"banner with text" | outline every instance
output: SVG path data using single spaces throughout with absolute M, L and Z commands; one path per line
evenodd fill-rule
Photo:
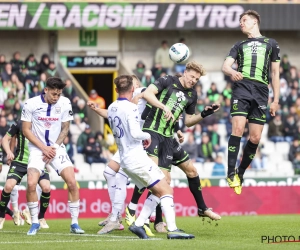
M 226 188 L 212 187 L 203 189 L 204 197 L 207 205 L 212 208 L 222 216 L 227 215 L 250 215 L 273 214 L 293 214 L 300 213 L 300 187 L 249 187 L 243 188 L 242 194 L 238 197 L 231 188 Z M 111 211 L 111 204 L 110 204 L 107 190 L 98 190 L 80 189 L 80 218 L 106 217 Z M 197 216 L 197 208 L 194 200 L 189 188 L 174 188 L 174 197 L 176 216 Z M 66 190 L 55 190 L 51 192 L 51 199 L 46 218 L 69 218 L 70 216 L 68 209 L 67 200 L 68 194 Z M 20 191 L 19 200 L 19 208 L 24 209 L 26 205 L 25 191 Z M 133 189 L 128 189 L 127 197 L 125 202 L 127 205 L 130 201 Z M 147 192 L 144 192 L 137 210 L 141 210 Z
M 172 30 L 183 29 L 187 30 L 206 29 L 239 29 L 239 15 L 249 9 L 253 9 L 259 12 L 261 16 L 261 29 L 266 30 L 300 30 L 299 16 L 300 10 L 300 5 L 296 4 L 188 4 L 163 4 L 149 3 L 145 4 L 117 3 L 50 3 L 32 2 L 14 3 L 8 2 L 6 3 L 0 3 L 0 29 L 41 29 L 50 30 L 73 29 L 91 29 L 95 30 L 102 29 L 150 30 Z
M 252 178 L 246 177 L 243 183 L 243 187 L 272 187 L 279 186 L 277 187 L 294 186 L 300 186 L 300 177 L 272 178 Z M 85 188 L 93 190 L 96 189 L 107 189 L 107 184 L 105 180 L 91 180 L 87 181 L 77 181 L 78 188 Z M 229 187 L 225 178 L 205 178 L 200 180 L 202 187 L 215 187 L 213 186 L 222 187 Z M 171 187 L 182 188 L 188 187 L 188 183 L 187 179 L 171 179 Z M 66 184 L 62 181 L 51 181 L 51 190 L 60 189 L 67 189 Z M 26 190 L 26 180 L 19 185 L 19 190 Z M 0 182 L 0 190 L 2 190 L 5 184 L 4 182 Z M 130 185 L 128 185 L 128 189 L 134 188 L 134 183 L 130 183 Z

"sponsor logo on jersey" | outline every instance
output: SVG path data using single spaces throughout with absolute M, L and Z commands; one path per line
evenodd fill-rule
M 166 158 L 172 160 L 173 158 L 173 156 L 171 156 L 167 155 Z
M 267 109 L 266 105 L 260 105 L 259 108 L 263 110 Z
M 186 97 L 185 97 L 183 92 L 181 91 L 180 91 L 176 93 L 176 97 L 179 99 L 177 101 L 179 102 L 187 100 L 186 99 Z
M 179 108 L 180 113 L 184 108 L 184 106 L 180 104 L 180 103 L 175 100 L 172 99 L 172 98 L 168 98 L 170 99 L 166 102 L 170 105 L 168 105 L 171 110 L 176 109 L 176 112 Z
M 38 120 L 45 121 L 59 121 L 59 118 L 51 117 L 38 117 Z
M 247 44 L 249 46 L 245 48 L 244 47 L 243 51 L 245 55 L 249 55 L 256 54 L 260 56 L 265 56 L 266 50 L 266 48 L 261 46 L 263 44 L 260 42 L 256 41 L 252 41 Z

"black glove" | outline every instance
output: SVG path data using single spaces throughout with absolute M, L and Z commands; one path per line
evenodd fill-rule
M 212 109 L 205 110 L 205 108 L 201 113 L 201 117 L 204 118 L 208 116 L 213 114 L 214 112 L 214 108 L 215 110 L 217 106 L 212 106 L 211 105 Z

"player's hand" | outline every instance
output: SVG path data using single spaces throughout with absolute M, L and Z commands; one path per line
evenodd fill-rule
M 47 156 L 43 155 L 43 160 L 45 163 L 46 164 L 50 164 L 53 159 L 54 158 L 48 158 Z
M 179 143 L 183 143 L 184 141 L 184 134 L 179 130 L 177 131 L 177 135 L 179 142 Z
M 143 145 L 144 149 L 147 149 L 151 144 L 151 136 L 149 139 L 145 140 L 143 140 Z
M 164 116 L 168 122 L 171 118 L 173 121 L 175 120 L 173 115 L 169 108 L 166 106 L 165 105 L 163 110 L 164 112 Z
M 7 153 L 7 163 L 9 166 L 8 161 L 9 163 L 14 160 L 14 155 L 11 151 Z
M 276 111 L 277 111 L 279 107 L 278 103 L 274 102 L 272 102 L 270 106 L 270 112 L 271 116 L 275 116 L 276 115 Z
M 96 103 L 89 101 L 87 102 L 87 106 L 91 108 L 93 110 L 94 110 L 98 109 L 98 105 Z
M 2 171 L 2 165 L 0 163 L 0 174 Z
M 42 150 L 43 154 L 44 155 L 49 158 L 50 158 L 50 159 L 55 157 L 56 153 L 56 149 L 54 147 L 50 146 L 47 146 Z
M 243 79 L 243 77 L 242 73 L 239 72 L 234 70 L 234 73 L 231 74 L 231 80 L 235 82 L 239 81 Z
M 220 108 L 220 104 L 212 104 L 211 107 L 214 111 L 215 112 L 217 112 Z

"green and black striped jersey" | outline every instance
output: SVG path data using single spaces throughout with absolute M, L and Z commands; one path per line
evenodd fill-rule
M 183 112 L 184 111 L 188 114 L 193 115 L 195 112 L 195 108 L 197 101 L 197 95 L 195 89 L 185 89 L 179 81 L 178 77 L 174 76 L 169 76 L 167 75 L 155 81 L 153 85 L 157 88 L 158 92 L 156 96 L 159 101 L 169 108 L 174 116 L 175 121 L 169 120 L 168 122 L 164 117 L 164 112 L 160 109 L 152 107 L 145 121 L 143 128 L 144 131 L 150 130 L 160 134 L 166 137 L 172 137 L 174 133 L 174 128 L 176 121 Z
M 11 125 L 11 126 L 7 132 L 8 135 L 12 137 L 16 135 L 18 140 L 16 154 L 14 161 L 27 165 L 28 163 L 29 158 L 28 139 L 26 138 L 25 137 L 22 132 L 22 122 L 18 120 L 17 124 L 15 124 Z
M 237 42 L 231 49 L 227 58 L 230 57 L 237 60 L 238 67 L 237 71 L 242 73 L 245 78 L 254 80 L 265 84 L 269 84 L 269 78 L 270 62 L 280 62 L 280 49 L 278 43 L 273 39 L 262 36 L 257 38 L 249 38 L 246 40 Z

